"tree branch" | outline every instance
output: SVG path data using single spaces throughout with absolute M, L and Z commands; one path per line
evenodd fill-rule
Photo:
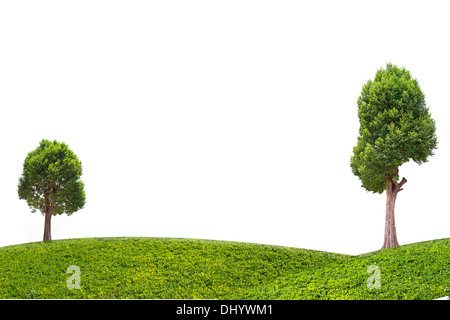
M 408 180 L 403 177 L 399 184 L 398 184 L 400 189 L 398 190 L 401 191 L 404 189 L 402 187 L 407 181 Z
M 56 197 L 58 189 L 58 187 L 54 187 L 53 185 L 50 186 L 51 192 L 51 197 L 52 195 L 50 206 L 49 212 L 52 214 L 56 206 Z

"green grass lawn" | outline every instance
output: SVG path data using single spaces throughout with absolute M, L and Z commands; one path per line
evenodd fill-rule
M 356 256 L 285 247 L 222 241 L 163 238 L 85 238 L 31 243 L 4 247 L 0 248 L 0 298 L 96 298 L 100 299 L 121 298 L 178 299 L 432 299 L 450 295 L 450 238 L 412 244 Z M 70 265 L 78 265 L 80 272 L 80 289 L 68 289 L 67 280 L 71 275 L 65 272 Z M 372 274 L 366 273 L 370 265 L 379 266 L 381 285 L 379 289 L 368 289 L 367 280 Z

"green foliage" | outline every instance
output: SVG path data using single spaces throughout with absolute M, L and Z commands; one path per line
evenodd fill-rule
M 418 81 L 412 78 L 409 71 L 388 63 L 386 68 L 378 70 L 373 81 L 369 80 L 363 87 L 358 102 L 358 115 L 360 123 L 359 135 L 357 139 L 357 144 L 353 149 L 353 155 L 350 162 L 353 173 L 360 178 L 363 187 L 367 190 L 376 193 L 382 193 L 386 188 L 389 177 L 398 181 L 397 168 L 411 159 L 419 164 L 426 162 L 428 157 L 433 155 L 433 151 L 437 146 L 437 139 L 435 133 L 435 124 L 425 103 L 425 97 L 419 86 Z
M 117 298 L 183 299 L 435 299 L 449 294 L 448 267 L 449 269 L 450 239 L 436 240 L 397 247 L 358 256 L 353 256 L 294 248 L 234 242 L 185 239 L 146 238 L 88 238 L 29 243 L 0 248 L 0 298 L 88 298 L 106 299 Z M 66 283 L 70 275 L 65 272 L 71 264 L 80 267 L 81 288 L 69 290 Z M 369 275 L 366 269 L 371 265 L 380 266 L 381 289 L 368 289 L 367 282 Z
M 65 143 L 53 142 L 43 139 L 37 148 L 28 154 L 24 162 L 22 175 L 19 179 L 18 190 L 19 199 L 24 199 L 33 212 L 39 210 L 43 214 L 50 211 L 54 215 L 65 213 L 69 215 L 84 207 L 85 201 L 84 183 L 80 179 L 82 172 L 82 167 L 81 163 L 77 157 L 68 147 Z

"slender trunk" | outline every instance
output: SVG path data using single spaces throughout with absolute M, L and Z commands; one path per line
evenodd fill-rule
M 51 241 L 51 220 L 52 214 L 49 212 L 48 211 L 45 215 L 45 221 L 44 230 L 43 241 Z
M 381 249 L 399 246 L 397 238 L 394 212 L 395 214 L 395 204 L 398 192 L 404 189 L 402 189 L 403 184 L 407 182 L 407 181 L 404 177 L 400 183 L 399 183 L 390 179 L 386 190 L 386 205 L 385 228 L 384 243 Z
M 386 207 L 385 228 L 384 243 L 382 249 L 398 246 L 399 245 L 397 239 L 394 214 L 395 212 L 395 204 L 397 195 L 399 191 L 394 182 L 395 181 L 390 180 L 388 184 L 386 191 Z

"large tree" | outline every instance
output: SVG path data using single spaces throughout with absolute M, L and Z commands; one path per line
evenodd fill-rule
M 437 146 L 437 138 L 435 134 L 435 123 L 430 114 L 425 102 L 425 97 L 419 86 L 418 81 L 412 77 L 409 71 L 388 63 L 386 68 L 377 70 L 374 80 L 370 80 L 363 86 L 361 94 L 357 101 L 360 126 L 357 144 L 354 148 L 350 163 L 353 173 L 360 178 L 363 188 L 374 193 L 381 193 L 386 190 L 386 210 L 384 243 L 381 249 L 398 246 L 394 215 L 395 202 L 398 194 L 407 181 L 404 177 L 399 181 L 399 167 L 411 159 L 419 165 L 427 161 L 428 157 L 433 155 L 433 151 Z
M 45 217 L 44 233 L 43 240 L 47 241 L 51 240 L 51 219 L 52 215 L 59 215 L 65 213 L 69 215 L 83 208 L 85 204 L 85 197 L 84 184 L 80 179 L 82 172 L 82 165 L 78 158 L 68 147 L 65 143 L 53 142 L 44 139 L 40 142 L 39 146 L 28 154 L 24 162 L 22 175 L 19 179 L 18 190 L 19 199 L 24 199 L 33 212 L 39 210 Z

